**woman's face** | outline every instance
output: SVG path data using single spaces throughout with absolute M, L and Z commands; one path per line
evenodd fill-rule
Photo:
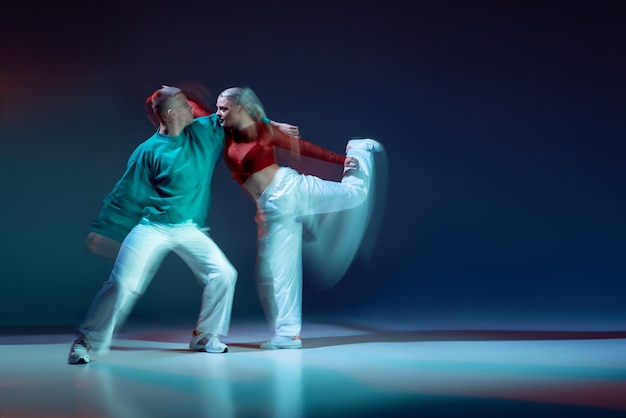
M 221 126 L 226 127 L 230 127 L 237 128 L 240 118 L 238 110 L 240 110 L 242 106 L 235 106 L 227 99 L 221 96 L 217 98 L 216 107 L 216 114 L 219 118 Z

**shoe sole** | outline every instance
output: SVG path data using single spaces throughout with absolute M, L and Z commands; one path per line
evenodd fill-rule
M 72 358 L 70 357 L 68 360 L 68 364 L 88 364 L 90 361 L 88 356 L 84 356 L 86 357 Z
M 289 349 L 299 349 L 303 348 L 301 346 L 285 347 L 284 346 L 278 347 L 273 346 L 269 347 L 260 347 L 261 349 L 268 350 L 272 350 Z
M 194 351 L 212 353 L 219 354 L 228 352 L 228 347 L 220 351 L 221 350 L 209 350 L 204 346 L 190 346 L 190 350 Z
M 204 349 L 203 351 L 208 352 L 206 353 L 210 353 L 219 354 L 226 353 L 228 352 L 228 348 L 226 348 L 222 351 L 212 350 L 208 350 Z
M 288 345 L 290 346 L 284 345 L 278 346 L 261 344 L 260 347 L 262 349 L 272 350 L 279 349 L 298 349 L 302 348 L 302 344 L 296 345 Z

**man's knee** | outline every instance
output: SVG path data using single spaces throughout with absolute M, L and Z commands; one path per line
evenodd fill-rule
M 223 274 L 224 280 L 230 283 L 235 284 L 238 276 L 238 272 L 232 264 L 228 263 L 224 268 L 223 270 Z

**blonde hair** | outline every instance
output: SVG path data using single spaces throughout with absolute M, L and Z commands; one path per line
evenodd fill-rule
M 263 106 L 258 97 L 253 90 L 247 87 L 232 87 L 223 91 L 219 96 L 224 98 L 234 105 L 239 105 L 243 106 L 254 121 L 257 122 L 267 119 Z

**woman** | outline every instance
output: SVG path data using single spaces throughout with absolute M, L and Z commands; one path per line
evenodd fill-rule
M 366 201 L 374 152 L 383 150 L 379 142 L 369 139 L 348 141 L 347 156 L 340 155 L 303 140 L 291 137 L 266 123 L 266 116 L 261 102 L 251 89 L 235 87 L 223 91 L 218 97 L 216 114 L 225 130 L 224 160 L 233 177 L 251 196 L 257 204 L 258 245 L 257 262 L 257 284 L 260 298 L 267 317 L 273 327 L 274 336 L 259 347 L 266 349 L 301 348 L 302 236 L 302 217 L 314 214 L 335 212 L 357 207 Z M 298 154 L 344 166 L 344 175 L 341 182 L 327 181 L 314 176 L 301 174 L 292 168 L 281 166 L 277 163 L 276 146 Z

